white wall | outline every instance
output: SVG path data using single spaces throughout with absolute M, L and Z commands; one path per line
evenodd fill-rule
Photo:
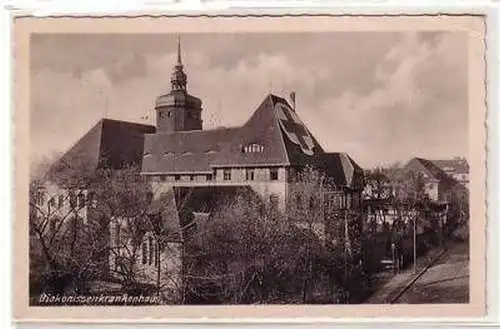
M 61 219 L 67 219 L 76 215 L 83 219 L 84 223 L 86 223 L 87 219 L 89 203 L 87 200 L 87 196 L 88 192 L 85 190 L 76 190 L 73 192 L 76 197 L 76 208 L 72 208 L 70 205 L 70 194 L 68 190 L 50 182 L 46 182 L 43 186 L 45 196 L 43 204 L 37 204 L 36 208 L 38 215 L 42 216 L 50 220 L 58 218 Z M 80 208 L 78 204 L 78 194 L 82 194 L 85 200 L 85 206 Z M 62 206 L 59 208 L 59 201 L 62 200 Z M 54 203 L 49 202 L 53 197 Z

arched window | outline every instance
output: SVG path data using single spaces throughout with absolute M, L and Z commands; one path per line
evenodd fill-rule
M 160 244 L 156 243 L 155 248 L 155 265 L 157 268 L 160 264 L 160 252 L 159 245 Z
M 144 265 L 148 263 L 148 246 L 146 242 L 143 242 L 142 245 L 142 264 Z
M 58 206 L 57 204 L 58 209 L 61 209 L 64 205 L 64 194 L 63 196 L 62 194 L 58 196 Z

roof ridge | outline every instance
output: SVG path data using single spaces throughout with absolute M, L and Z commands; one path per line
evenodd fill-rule
M 186 134 L 203 133 L 210 132 L 214 132 L 228 130 L 237 130 L 243 127 L 241 126 L 236 126 L 232 127 L 224 127 L 209 129 L 188 130 L 184 131 L 166 132 L 157 132 L 153 134 L 160 135 L 167 135 Z
M 154 125 L 131 121 L 127 121 L 118 119 L 106 118 L 104 117 L 99 120 L 98 123 L 101 122 L 101 123 L 110 122 L 125 124 L 132 125 L 138 125 L 146 127 L 155 127 Z

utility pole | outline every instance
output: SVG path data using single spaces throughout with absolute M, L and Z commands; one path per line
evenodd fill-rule
M 413 266 L 413 270 L 415 274 L 417 271 L 417 261 L 416 242 L 416 235 L 417 237 L 416 230 L 416 222 L 417 216 L 415 216 L 413 220 L 413 262 L 414 260 Z
M 348 278 L 347 259 L 347 246 L 348 232 L 347 213 L 347 209 L 345 209 L 344 212 L 345 235 L 344 242 L 344 270 L 345 290 L 346 295 L 345 299 L 345 303 L 348 303 L 347 297 L 348 285 L 347 287 Z

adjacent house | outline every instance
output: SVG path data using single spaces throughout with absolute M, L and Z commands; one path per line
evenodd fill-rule
M 415 157 L 409 161 L 403 169 L 406 171 L 417 172 L 421 174 L 423 178 L 424 188 L 426 193 L 431 200 L 437 202 L 447 202 L 454 197 L 468 197 L 467 189 L 459 182 L 445 172 L 432 161 L 426 159 Z
M 469 165 L 466 159 L 462 157 L 452 158 L 454 159 L 440 160 L 430 160 L 437 166 L 447 174 L 463 185 L 468 188 L 469 186 Z

